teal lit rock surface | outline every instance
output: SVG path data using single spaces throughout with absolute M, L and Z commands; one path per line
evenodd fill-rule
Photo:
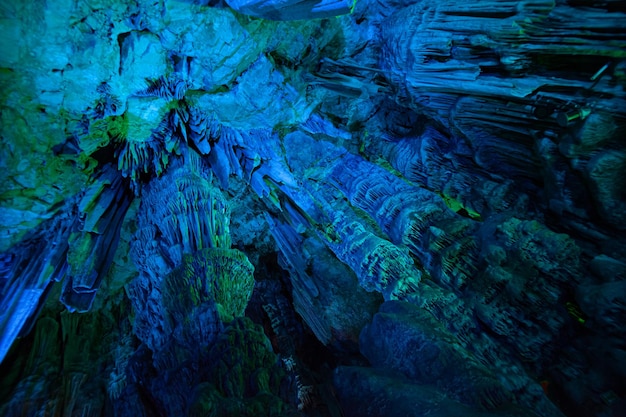
M 0 6 L 0 415 L 5 416 L 486 416 L 617 417 L 626 409 L 626 39 L 626 7 L 618 0 L 519 1 L 227 0 L 91 1 L 67 0 L 51 2 L 21 1 Z

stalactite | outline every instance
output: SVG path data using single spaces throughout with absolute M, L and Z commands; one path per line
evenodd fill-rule
M 520 415 L 567 416 L 614 415 L 623 404 L 626 355 L 624 351 L 624 188 L 626 105 L 625 12 L 618 0 L 506 0 L 466 3 L 449 0 L 306 0 L 212 0 L 200 3 L 163 0 L 152 7 L 104 1 L 98 9 L 70 1 L 52 6 L 29 1 L 3 8 L 0 77 L 1 172 L 0 339 L 1 415 L 270 415 L 323 414 L 361 417 L 376 415 Z
M 85 312 L 89 310 L 99 286 L 111 263 L 116 250 L 123 221 L 132 200 L 127 184 L 117 172 L 108 165 L 87 191 L 78 204 L 79 215 L 81 219 L 81 231 L 75 231 L 68 238 L 69 249 L 67 254 L 68 276 L 64 282 L 63 294 L 61 300 L 69 310 Z

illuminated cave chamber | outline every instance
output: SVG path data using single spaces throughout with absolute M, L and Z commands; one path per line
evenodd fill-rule
M 626 123 L 626 12 L 622 1 L 459 1 L 238 0 L 15 2 L 0 8 L 1 186 L 0 309 L 0 416 L 469 416 L 616 417 L 626 408 Z

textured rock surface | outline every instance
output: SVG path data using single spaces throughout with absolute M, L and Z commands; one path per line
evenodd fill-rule
M 391 417 L 402 416 L 418 417 L 425 416 L 441 416 L 460 415 L 473 417 L 504 416 L 514 417 L 528 416 L 527 411 L 514 407 L 504 407 L 490 412 L 474 410 L 455 401 L 431 385 L 426 384 L 420 385 L 411 382 L 395 373 L 374 368 L 352 367 L 338 367 L 334 376 L 335 383 L 338 387 L 338 396 L 344 408 L 346 416 L 387 416 Z
M 378 416 L 421 415 L 614 417 L 625 407 L 626 185 L 626 11 L 620 1 L 454 1 L 234 0 L 130 2 L 66 0 L 59 2 L 14 2 L 0 7 L 0 376 L 0 415 Z

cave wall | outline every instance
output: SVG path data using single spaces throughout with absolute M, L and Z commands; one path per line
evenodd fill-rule
M 34 1 L 3 5 L 0 11 L 1 220 L 0 225 L 0 414 L 5 415 L 115 415 L 508 416 L 619 416 L 626 404 L 626 148 L 626 11 L 621 1 L 420 1 L 168 0 L 124 2 L 67 0 L 56 2 Z

